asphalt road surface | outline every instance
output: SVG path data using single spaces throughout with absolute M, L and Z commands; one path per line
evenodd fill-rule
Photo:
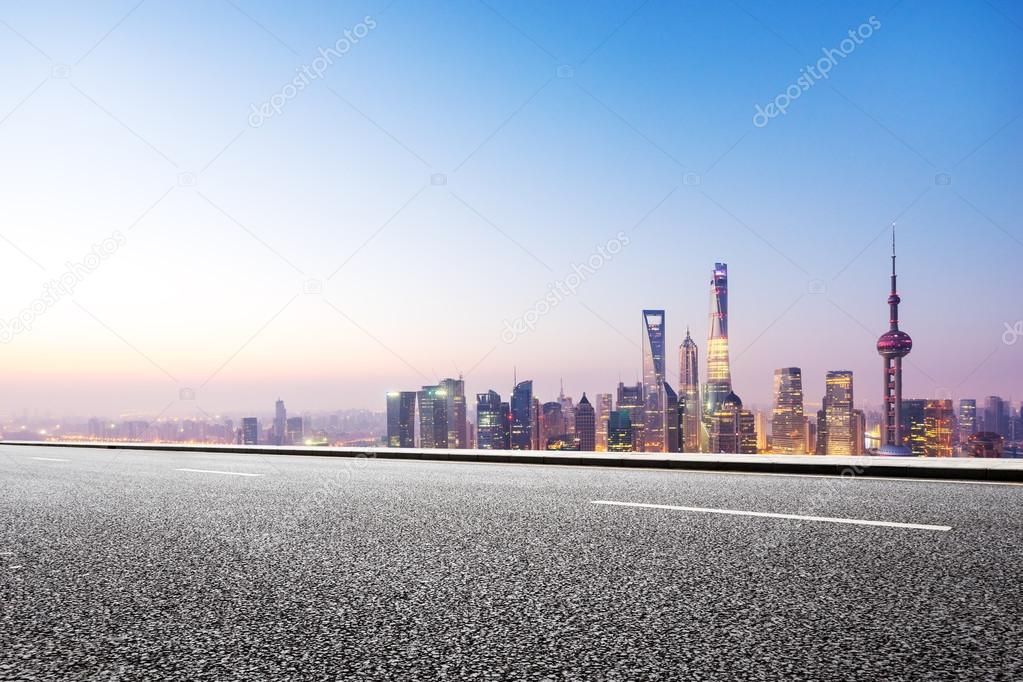
M 1020 679 L 1023 675 L 1023 487 L 1016 485 L 329 458 L 0 447 L 0 680 L 509 679 Z

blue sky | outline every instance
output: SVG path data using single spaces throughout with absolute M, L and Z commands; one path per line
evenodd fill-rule
M 194 387 L 203 410 L 256 409 L 282 395 L 294 409 L 382 406 L 385 389 L 412 388 L 464 371 L 469 392 L 510 389 L 512 370 L 534 379 L 541 397 L 556 394 L 560 376 L 571 394 L 605 392 L 640 372 L 640 309 L 665 308 L 670 348 L 676 349 L 688 324 L 704 352 L 710 271 L 716 260 L 730 264 L 733 383 L 747 403 L 768 403 L 774 367 L 803 366 L 808 403 L 818 402 L 828 369 L 853 369 L 858 403 L 879 403 L 880 363 L 873 344 L 886 325 L 887 224 L 898 219 L 903 326 L 917 342 L 906 377 L 907 397 L 1020 395 L 1023 344 L 1005 345 L 1002 332 L 1023 317 L 1019 201 L 1023 131 L 1023 10 L 1009 2 L 766 3 L 385 1 L 360 3 L 134 2 L 0 4 L 0 178 L 4 321 L 13 319 L 96 243 L 119 229 L 127 242 L 0 348 L 5 382 L 0 408 L 129 414 L 195 409 L 174 401 L 182 387 Z M 500 330 L 621 230 L 631 243 L 513 343 L 502 342 Z M 874 16 L 880 26 L 768 125 L 755 127 L 752 115 L 796 82 L 804 68 Z M 376 26 L 260 127 L 249 126 L 249 114 L 367 17 Z M 322 280 L 322 293 L 302 293 L 310 280 Z

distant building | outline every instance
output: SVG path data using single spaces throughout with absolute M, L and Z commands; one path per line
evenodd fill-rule
M 617 393 L 616 411 L 625 411 L 629 416 L 631 435 L 630 447 L 634 450 L 641 446 L 644 414 L 643 389 L 642 383 L 638 383 L 634 386 L 627 386 L 619 382 Z
M 595 443 L 596 451 L 601 452 L 607 451 L 608 447 L 608 431 L 609 419 L 612 408 L 612 394 L 608 393 L 601 393 L 596 395 L 595 407 L 596 419 L 596 434 Z
M 513 391 L 510 403 L 511 418 L 510 447 L 514 450 L 529 450 L 534 448 L 534 405 L 532 380 L 516 383 Z
M 698 366 L 698 348 L 687 327 L 685 338 L 679 350 L 680 376 L 678 394 L 680 421 L 680 431 L 679 436 L 681 451 L 693 453 L 700 451 L 702 412 Z
M 957 424 L 958 441 L 963 444 L 967 442 L 970 436 L 977 432 L 977 401 L 974 399 L 961 399 L 959 403 L 958 426 Z
M 508 426 L 507 403 L 502 403 L 500 396 L 497 392 L 491 390 L 486 393 L 477 394 L 476 411 L 476 420 L 477 448 L 488 450 L 498 450 L 507 449 Z
M 953 444 L 954 414 L 952 400 L 927 400 L 924 407 L 924 455 L 928 457 L 953 457 Z
M 805 454 L 805 425 L 801 369 L 796 366 L 774 370 L 774 404 L 772 414 L 772 441 L 771 448 L 772 452 L 782 454 Z
M 303 421 L 302 417 L 289 417 L 286 422 L 286 435 L 285 444 L 290 445 L 302 445 L 304 440 L 303 435 Z
M 575 435 L 578 440 L 579 446 L 579 450 L 590 452 L 595 451 L 596 447 L 596 419 L 595 410 L 587 398 L 585 392 L 575 408 Z
M 863 410 L 853 409 L 853 416 L 854 440 L 854 455 L 864 455 L 866 452 L 866 416 Z
M 242 444 L 254 445 L 259 443 L 259 423 L 257 417 L 244 417 L 242 420 Z
M 448 427 L 447 398 L 446 391 L 439 385 L 423 386 L 418 393 L 418 405 L 420 429 L 420 447 L 425 449 L 448 448 Z
M 742 402 L 734 392 L 730 392 L 718 406 L 717 410 L 710 418 L 709 452 L 716 453 L 747 454 L 757 454 L 755 420 L 753 413 L 742 408 Z
M 680 452 L 680 424 L 681 414 L 679 410 L 679 396 L 666 380 L 662 386 L 663 401 L 664 441 L 664 452 Z
M 414 391 L 395 391 L 387 393 L 387 446 L 395 448 L 413 448 L 415 444 L 415 407 L 417 395 Z
M 272 429 L 272 443 L 279 445 L 286 444 L 286 430 L 287 412 L 283 400 L 278 399 L 275 404 L 275 416 Z
M 704 389 L 703 417 L 707 425 L 708 434 L 711 430 L 719 412 L 719 407 L 732 392 L 729 357 L 728 330 L 728 288 L 727 265 L 723 263 L 716 263 L 712 275 L 710 297 L 710 328 L 707 347 L 707 379 Z M 721 452 L 712 447 L 711 452 Z
M 986 398 L 983 419 L 983 426 L 984 430 L 998 434 L 1006 439 L 1010 434 L 1009 422 L 1010 422 L 1008 405 L 1000 396 L 990 396 Z
M 608 452 L 629 452 L 633 451 L 633 429 L 629 411 L 619 409 L 611 412 L 609 416 L 608 447 Z
M 666 448 L 666 417 L 664 388 L 665 380 L 665 310 L 642 310 L 643 329 L 642 342 L 643 392 L 643 452 L 664 452 Z
M 826 376 L 826 393 L 823 404 L 826 427 L 825 449 L 827 455 L 855 455 L 858 451 L 855 442 L 855 430 L 853 416 L 853 372 L 844 370 L 829 371 Z
M 914 456 L 925 456 L 927 439 L 926 435 L 925 410 L 927 401 L 922 399 L 904 399 L 902 402 L 900 432 L 904 434 L 906 447 L 910 450 L 910 454 Z
M 439 385 L 444 392 L 447 423 L 446 447 L 453 449 L 464 449 L 468 447 L 466 408 L 466 403 L 464 391 L 464 382 L 461 378 L 457 379 L 448 378 L 441 381 Z
M 562 410 L 562 404 L 559 402 L 552 401 L 541 404 L 540 415 L 540 435 L 541 443 L 547 444 L 551 440 L 556 439 L 562 435 L 570 433 L 567 428 Z

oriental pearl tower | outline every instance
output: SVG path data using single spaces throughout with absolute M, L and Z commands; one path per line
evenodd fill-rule
M 909 354 L 912 348 L 912 339 L 907 333 L 899 329 L 898 320 L 898 306 L 901 300 L 897 292 L 895 241 L 895 227 L 893 223 L 892 228 L 892 256 L 891 289 L 888 301 L 890 309 L 890 329 L 881 336 L 877 343 L 877 350 L 884 360 L 884 414 L 882 426 L 882 444 L 876 454 L 884 456 L 912 456 L 912 450 L 903 444 L 901 416 L 902 410 L 902 358 Z

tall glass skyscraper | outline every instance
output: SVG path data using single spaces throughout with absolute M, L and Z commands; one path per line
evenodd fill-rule
M 608 393 L 601 393 L 596 395 L 596 402 L 595 406 L 596 418 L 596 433 L 595 446 L 597 452 L 607 451 L 608 447 L 608 431 L 609 419 L 612 408 L 612 394 Z
M 959 404 L 958 427 L 958 440 L 960 444 L 965 444 L 970 436 L 977 433 L 977 403 L 976 399 L 960 399 Z
M 618 382 L 616 410 L 628 414 L 629 420 L 629 427 L 631 431 L 630 450 L 635 450 L 642 439 L 643 427 L 643 386 L 641 382 L 633 386 L 626 386 L 623 382 Z
M 728 300 L 727 265 L 723 263 L 716 263 L 711 281 L 709 327 L 707 351 L 707 378 L 704 390 L 703 416 L 705 420 L 716 414 L 722 402 L 732 392 L 729 358 L 728 333 Z
M 466 403 L 464 391 L 464 382 L 461 378 L 457 379 L 448 378 L 441 381 L 439 385 L 444 392 L 447 423 L 446 448 L 463 449 L 468 447 L 466 411 Z
M 826 376 L 826 394 L 824 400 L 823 410 L 826 426 L 825 446 L 827 455 L 844 455 L 849 456 L 859 454 L 855 444 L 855 428 L 853 412 L 854 403 L 853 390 L 853 372 L 845 370 L 829 371 Z
M 796 366 L 774 370 L 774 405 L 772 415 L 772 451 L 781 454 L 804 454 L 806 437 L 801 369 Z
M 687 327 L 685 338 L 679 349 L 679 360 L 680 374 L 678 394 L 680 421 L 680 448 L 682 452 L 699 452 L 700 448 L 702 420 L 698 366 L 698 348 Z
M 503 413 L 500 395 L 491 389 L 486 393 L 477 394 L 476 411 L 477 435 L 477 445 L 478 449 L 497 450 L 506 449 L 505 436 L 507 429 L 507 416 Z
M 643 328 L 642 350 L 644 425 L 642 450 L 646 452 L 664 452 L 666 447 L 666 425 L 664 385 L 665 379 L 665 315 L 663 310 L 642 310 Z
M 534 411 L 533 388 L 531 379 L 517 383 L 514 387 L 510 403 L 511 415 L 510 444 L 512 450 L 527 450 L 532 449 L 534 440 L 534 428 L 533 419 Z
M 395 391 L 387 393 L 387 446 L 395 448 L 414 448 L 414 428 L 416 393 L 412 391 L 405 391 L 399 392 Z
M 418 393 L 420 424 L 420 448 L 448 448 L 448 427 L 447 398 L 445 389 L 438 385 L 424 386 Z

